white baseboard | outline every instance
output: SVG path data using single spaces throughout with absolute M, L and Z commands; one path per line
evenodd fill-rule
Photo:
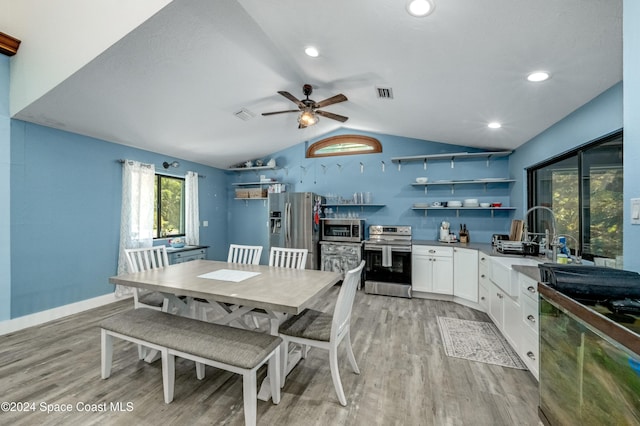
M 117 298 L 113 292 L 109 294 L 93 298 L 47 310 L 9 320 L 0 322 L 0 335 L 11 333 L 17 331 L 71 315 L 119 301 L 133 296 L 127 296 L 123 298 Z

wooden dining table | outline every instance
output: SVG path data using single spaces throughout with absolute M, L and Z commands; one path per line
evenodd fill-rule
M 254 309 L 263 309 L 270 318 L 270 333 L 277 336 L 279 325 L 286 316 L 298 314 L 318 301 L 332 287 L 342 279 L 341 273 L 328 271 L 292 269 L 262 265 L 252 265 L 206 260 L 196 260 L 160 268 L 110 277 L 109 283 L 161 292 L 169 298 L 172 305 L 179 308 L 179 314 L 188 315 L 188 306 L 177 296 L 186 296 L 187 300 L 204 299 L 211 303 L 234 305 L 235 309 L 227 310 L 226 314 L 216 322 L 228 324 Z M 261 387 L 258 397 L 266 401 L 270 395 L 268 376 Z M 289 356 L 290 361 L 284 372 L 286 375 L 300 359 L 299 350 Z

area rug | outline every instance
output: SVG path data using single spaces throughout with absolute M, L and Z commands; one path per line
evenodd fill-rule
M 493 323 L 473 321 L 446 317 L 437 317 L 438 324 L 444 345 L 446 355 L 453 357 L 518 369 L 527 369 L 527 368 Z

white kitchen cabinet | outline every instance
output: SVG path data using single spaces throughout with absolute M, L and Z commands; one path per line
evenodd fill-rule
M 454 296 L 463 298 L 476 303 L 478 302 L 478 251 L 476 250 L 461 248 L 455 248 L 453 254 L 453 264 L 454 268 L 453 283 L 453 292 Z
M 504 304 L 504 314 L 503 333 L 509 343 L 517 353 L 520 350 L 522 334 L 521 315 L 521 308 L 517 299 L 514 299 L 506 295 L 503 300 Z
M 539 311 L 539 299 L 537 289 L 537 281 L 525 275 L 520 273 L 518 279 L 520 285 L 521 303 L 521 315 L 520 322 L 522 330 L 522 334 L 521 344 L 518 350 L 520 356 L 536 379 L 539 377 L 539 325 L 538 321 Z
M 490 263 L 489 256 L 481 252 L 480 252 L 478 256 L 478 302 L 485 312 L 489 312 L 489 290 L 491 285 L 489 275 L 489 265 Z
M 487 312 L 489 316 L 497 327 L 502 331 L 504 322 L 504 303 L 505 293 L 492 282 L 491 281 L 489 291 L 489 311 Z
M 521 330 L 521 322 L 520 318 L 521 314 L 520 306 L 517 300 L 510 297 L 502 290 L 491 281 L 489 292 L 489 309 L 488 314 L 494 323 L 504 336 L 512 347 L 517 351 L 519 346 Z
M 449 247 L 413 245 L 412 250 L 412 290 L 415 291 L 453 295 L 453 248 Z

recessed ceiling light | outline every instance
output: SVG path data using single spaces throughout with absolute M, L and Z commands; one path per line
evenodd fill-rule
M 305 49 L 305 52 L 308 56 L 313 57 L 318 57 L 319 55 L 318 49 L 312 46 L 310 46 Z
M 488 124 L 488 127 L 492 129 L 496 129 L 501 128 L 501 124 L 497 122 L 492 122 Z
M 546 80 L 550 78 L 550 74 L 544 71 L 537 71 L 531 73 L 527 76 L 527 80 L 531 82 L 541 82 Z
M 409 14 L 415 17 L 422 17 L 426 16 L 430 14 L 435 10 L 435 6 L 434 0 L 408 0 L 406 7 Z

